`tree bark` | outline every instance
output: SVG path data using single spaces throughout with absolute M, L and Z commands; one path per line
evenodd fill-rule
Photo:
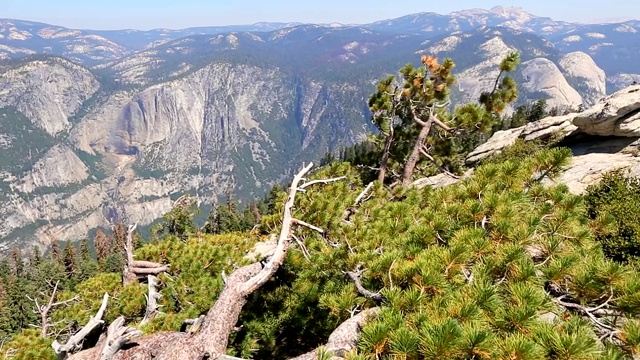
M 419 134 L 417 138 L 412 151 L 405 165 L 402 176 L 402 187 L 408 187 L 412 184 L 412 179 L 415 168 L 420 157 L 420 152 L 430 132 L 431 128 L 433 122 L 431 118 L 423 125 L 421 125 L 421 129 Z
M 246 302 L 249 295 L 258 289 L 272 277 L 284 261 L 288 250 L 293 240 L 293 227 L 301 222 L 295 219 L 292 214 L 297 192 L 303 190 L 307 185 L 299 185 L 305 174 L 310 171 L 313 164 L 309 164 L 296 175 L 291 184 L 288 198 L 285 204 L 281 230 L 277 246 L 274 253 L 266 264 L 259 262 L 244 266 L 236 270 L 229 276 L 221 293 L 213 306 L 205 317 L 200 330 L 194 334 L 175 332 L 166 332 L 153 334 L 136 339 L 134 346 L 120 349 L 112 355 L 112 360 L 140 360 L 144 359 L 187 360 L 217 359 L 225 354 L 227 348 L 229 337 L 235 327 L 242 309 Z M 95 348 L 75 355 L 70 359 L 77 360 L 99 359 L 100 350 Z M 132 264 L 133 258 L 128 255 L 128 262 Z M 328 181 L 317 181 L 312 183 L 324 183 Z
M 378 314 L 380 310 L 379 306 L 374 308 L 366 309 L 344 322 L 333 331 L 324 347 L 324 350 L 329 351 L 333 354 L 334 357 L 341 359 L 349 352 L 355 349 L 359 338 L 361 329 L 367 321 Z M 319 350 L 317 349 L 289 360 L 318 360 Z
M 388 162 L 392 145 L 393 145 L 393 137 L 392 133 L 387 136 L 379 168 L 378 178 L 377 178 L 379 182 L 384 183 L 388 166 Z

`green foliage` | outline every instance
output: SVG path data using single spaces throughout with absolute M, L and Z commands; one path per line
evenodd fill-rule
M 3 359 L 22 360 L 56 360 L 57 358 L 51 346 L 52 339 L 40 337 L 39 330 L 33 329 L 24 330 L 10 341 L 0 346 L 0 349 Z
M 172 210 L 163 216 L 164 221 L 158 224 L 152 231 L 156 236 L 161 236 L 164 234 L 168 234 L 179 237 L 180 239 L 185 240 L 190 236 L 195 234 L 197 231 L 194 221 L 194 217 L 198 214 L 199 210 L 197 207 L 197 200 L 190 197 L 188 193 L 176 201 Z
M 618 262 L 635 262 L 640 259 L 640 179 L 635 177 L 626 177 L 622 171 L 615 171 L 605 175 L 599 183 L 588 188 L 585 196 L 589 218 L 593 219 L 596 231 L 596 238 L 601 245 L 606 256 Z
M 396 78 L 390 75 L 380 81 L 374 94 L 370 96 L 369 107 L 372 113 L 372 121 L 380 133 L 369 140 L 371 150 L 364 152 L 365 156 L 358 156 L 359 160 L 366 160 L 358 164 L 372 167 L 372 154 L 378 153 L 379 181 L 387 177 L 387 171 L 392 174 L 402 174 L 403 186 L 409 183 L 415 170 L 422 175 L 432 175 L 445 171 L 458 174 L 463 170 L 464 156 L 487 138 L 493 127 L 499 120 L 499 115 L 506 107 L 517 99 L 518 92 L 514 79 L 503 74 L 513 71 L 520 61 L 518 53 L 509 53 L 500 65 L 500 72 L 491 91 L 482 93 L 478 104 L 470 103 L 453 107 L 453 111 L 449 111 L 449 100 L 450 87 L 455 81 L 452 71 L 455 65 L 451 59 L 446 59 L 440 64 L 436 58 L 429 56 L 422 56 L 422 67 L 416 68 L 409 64 L 401 69 L 402 84 L 396 84 Z
M 546 99 L 541 99 L 532 103 L 519 106 L 512 115 L 503 119 L 500 123 L 495 125 L 494 131 L 511 129 L 526 125 L 528 123 L 540 120 L 548 115 Z
M 638 295 L 637 275 L 614 265 L 602 256 L 595 244 L 581 198 L 570 194 L 564 186 L 547 188 L 539 183 L 542 176 L 554 176 L 567 162 L 571 152 L 560 147 L 527 155 L 506 156 L 499 162 L 492 162 L 478 168 L 473 177 L 450 187 L 439 189 L 389 191 L 378 184 L 371 190 L 372 195 L 350 219 L 351 226 L 339 220 L 344 209 L 351 205 L 362 187 L 359 176 L 345 164 L 334 164 L 316 176 L 323 177 L 347 174 L 348 181 L 331 184 L 301 200 L 297 216 L 328 230 L 330 240 L 302 231 L 311 257 L 308 262 L 299 251 L 292 251 L 286 261 L 287 273 L 298 274 L 285 288 L 295 295 L 294 302 L 301 301 L 299 289 L 314 294 L 304 316 L 314 316 L 325 309 L 332 324 L 345 319 L 354 307 L 371 306 L 340 273 L 361 264 L 367 269 L 363 277 L 364 287 L 374 290 L 381 289 L 387 300 L 380 315 L 364 327 L 359 346 L 359 356 L 384 359 L 471 359 L 603 359 L 620 352 L 596 343 L 594 329 L 589 322 L 557 305 L 545 290 L 545 283 L 561 284 L 583 304 L 598 304 L 610 287 L 631 316 L 637 312 L 631 305 Z M 268 325 L 272 321 L 284 328 L 296 317 L 287 317 L 286 323 L 270 314 L 262 321 Z M 552 324 L 542 320 L 541 315 L 548 312 L 560 314 Z M 539 248 L 545 256 L 535 259 L 526 251 Z M 266 218 L 263 225 L 268 227 L 276 218 Z M 269 288 L 270 295 L 278 292 Z
M 242 232 L 251 230 L 260 220 L 260 211 L 257 203 L 252 202 L 241 211 L 238 210 L 238 206 L 229 195 L 226 202 L 219 205 L 212 210 L 203 229 L 204 233 L 215 234 L 220 234 L 234 232 Z

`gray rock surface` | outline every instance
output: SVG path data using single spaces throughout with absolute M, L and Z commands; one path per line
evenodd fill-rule
M 45 61 L 32 61 L 0 73 L 0 108 L 10 106 L 16 108 L 25 115 L 37 126 L 43 129 L 49 134 L 54 135 L 69 129 L 71 125 L 68 119 L 76 113 L 82 106 L 85 100 L 89 99 L 99 88 L 99 83 L 88 70 L 65 60 L 50 59 Z
M 500 152 L 505 148 L 514 144 L 524 130 L 524 127 L 517 128 L 501 131 L 497 131 L 488 141 L 482 144 L 471 152 L 466 159 L 466 163 L 469 165 L 474 164 L 490 156 L 501 153 Z
M 587 134 L 603 136 L 640 137 L 640 85 L 635 85 L 623 89 L 603 99 L 593 107 L 577 115 L 574 119 L 574 124 L 583 132 Z
M 605 71 L 601 69 L 589 55 L 583 52 L 573 52 L 563 56 L 558 63 L 569 84 L 580 92 L 583 100 L 583 104 L 585 108 L 591 107 L 607 94 L 606 87 L 606 76 Z
M 529 91 L 539 91 L 545 93 L 548 97 L 547 104 L 551 107 L 563 107 L 567 106 L 574 108 L 583 103 L 581 95 L 569 84 L 556 64 L 545 58 L 536 58 L 522 63 L 521 75 L 525 78 L 525 82 L 518 85 Z
M 22 179 L 18 187 L 23 193 L 32 193 L 36 188 L 47 187 L 64 187 L 68 185 L 80 183 L 89 177 L 89 169 L 68 146 L 62 145 L 56 145 L 45 154 Z
M 347 121 L 354 118 L 350 108 L 334 109 L 337 99 L 357 104 L 364 96 L 361 89 L 352 84 L 305 78 L 294 78 L 275 67 L 261 67 L 220 62 L 209 65 L 186 76 L 137 90 L 123 90 L 96 97 L 77 119 L 68 120 L 96 90 L 97 82 L 85 68 L 61 61 L 27 63 L 19 68 L 0 72 L 0 106 L 15 106 L 36 124 L 64 141 L 40 154 L 34 154 L 27 170 L 21 173 L 0 173 L 0 201 L 8 206 L 0 207 L 0 237 L 28 236 L 45 245 L 53 241 L 77 240 L 85 237 L 92 228 L 105 227 L 123 215 L 143 225 L 149 224 L 171 210 L 172 198 L 187 191 L 196 192 L 200 201 L 212 202 L 238 185 L 245 193 L 268 188 L 270 183 L 280 180 L 298 161 L 295 156 L 305 158 L 326 151 L 327 144 L 351 143 L 358 140 L 367 129 Z M 37 85 L 48 80 L 45 74 L 51 74 L 55 89 Z M 340 134 L 330 129 L 341 128 Z

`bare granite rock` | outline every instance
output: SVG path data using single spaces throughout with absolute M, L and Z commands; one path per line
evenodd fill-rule
M 577 115 L 574 119 L 574 124 L 583 132 L 590 135 L 632 137 L 640 137 L 640 85 L 633 85 L 617 92 L 603 99 L 593 107 Z

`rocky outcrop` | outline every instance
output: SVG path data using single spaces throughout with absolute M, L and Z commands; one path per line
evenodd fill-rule
M 81 183 L 89 177 L 89 169 L 68 146 L 62 145 L 56 145 L 45 154 L 21 180 L 18 189 L 24 193 L 30 193 L 39 188 L 64 187 L 73 184 Z
M 551 107 L 567 107 L 575 108 L 584 103 L 581 96 L 567 81 L 557 66 L 551 61 L 545 58 L 536 58 L 522 63 L 522 68 L 521 73 L 525 81 L 518 86 L 531 92 L 538 91 L 543 93 L 548 97 L 547 104 Z
M 594 60 L 587 54 L 583 52 L 573 52 L 563 56 L 558 63 L 569 84 L 580 92 L 583 100 L 583 106 L 587 108 L 594 105 L 607 94 L 606 89 L 606 76 L 605 71 L 598 67 Z
M 588 186 L 595 184 L 607 173 L 616 170 L 622 170 L 626 174 L 630 176 L 640 176 L 640 161 L 638 144 L 634 143 L 620 148 L 620 145 L 615 138 L 610 140 L 601 140 L 591 144 L 592 146 L 589 152 L 582 154 L 578 153 L 573 156 L 570 163 L 567 168 L 553 181 L 567 185 L 570 191 L 576 194 L 580 194 L 584 192 Z M 574 152 L 577 150 L 572 148 Z
M 590 135 L 632 137 L 640 137 L 640 85 L 634 85 L 619 91 L 605 98 L 596 105 L 588 110 L 577 115 L 574 120 L 574 124 L 583 132 Z
M 539 140 L 543 141 L 552 138 L 562 138 L 578 132 L 578 128 L 573 124 L 573 120 L 576 114 L 568 114 L 568 115 L 544 118 L 539 121 L 530 123 L 524 126 L 512 129 L 496 132 L 488 141 L 472 151 L 468 156 L 466 160 L 467 164 L 474 164 L 488 157 L 499 153 L 505 148 L 514 144 L 518 138 L 528 141 Z
M 617 92 L 603 99 L 592 108 L 580 113 L 557 117 L 549 117 L 522 127 L 495 133 L 489 140 L 470 153 L 467 159 L 467 164 L 474 164 L 492 155 L 497 154 L 520 138 L 526 141 L 547 139 L 564 140 L 564 145 L 570 147 L 574 155 L 568 167 L 554 180 L 568 186 L 571 191 L 578 194 L 584 192 L 588 186 L 597 183 L 605 173 L 615 170 L 624 170 L 631 176 L 640 176 L 640 89 L 640 85 L 635 85 Z
M 89 99 L 99 89 L 99 83 L 89 71 L 68 61 L 57 59 L 50 59 L 45 61 L 34 61 L 12 68 L 0 73 L 0 107 L 14 107 L 29 118 L 35 125 L 43 129 L 49 134 L 54 135 L 69 129 L 71 125 L 67 119 L 72 116 L 81 108 L 85 100 Z

